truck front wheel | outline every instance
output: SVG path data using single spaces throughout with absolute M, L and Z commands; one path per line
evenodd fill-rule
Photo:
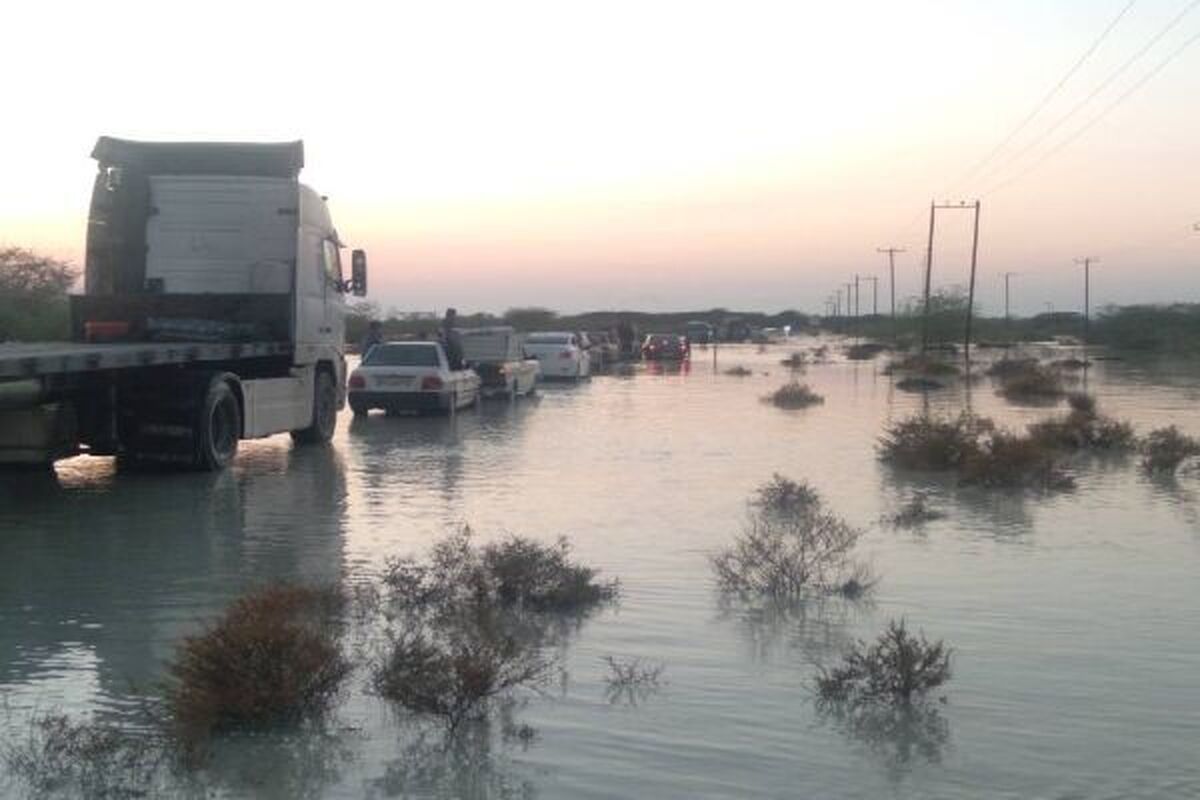
M 209 385 L 194 429 L 196 446 L 195 466 L 200 469 L 212 471 L 224 469 L 232 462 L 237 452 L 241 426 L 240 411 L 237 398 L 228 383 L 222 380 L 215 380 Z
M 331 374 L 324 369 L 317 372 L 314 391 L 313 422 L 308 428 L 292 431 L 293 440 L 300 444 L 316 444 L 331 442 L 336 427 L 337 413 L 337 391 Z

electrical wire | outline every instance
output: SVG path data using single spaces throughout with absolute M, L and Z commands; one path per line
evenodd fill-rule
M 1171 52 L 1153 68 L 1086 123 L 1067 136 L 1024 169 L 1006 180 L 991 187 L 983 196 L 990 196 L 1018 181 L 1036 169 L 1082 136 L 1143 87 L 1192 45 L 1200 39 L 1200 31 L 1187 39 Z
M 1101 45 L 1133 7 L 1138 0 L 1129 0 L 1059 80 L 1028 113 L 988 154 L 965 173 L 951 183 L 947 194 L 975 177 L 995 158 L 1042 112 Z
M 1190 0 L 1165 27 L 1161 29 L 1137 51 L 1091 90 L 1083 99 L 1078 102 L 1064 115 L 1030 141 L 1013 155 L 987 174 L 984 179 L 993 180 L 1011 165 L 1018 162 L 1044 142 L 1110 86 L 1116 80 L 1140 60 L 1200 4 L 1200 0 Z M 1028 170 L 1023 170 L 1020 174 L 1025 175 Z M 1038 163 L 1044 160 L 1039 158 Z

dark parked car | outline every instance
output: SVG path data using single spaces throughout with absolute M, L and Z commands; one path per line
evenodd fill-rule
M 690 356 L 690 346 L 686 337 L 675 334 L 650 334 L 645 339 L 641 349 L 643 360 L 684 360 Z

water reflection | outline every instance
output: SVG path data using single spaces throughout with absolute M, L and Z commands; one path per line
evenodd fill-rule
M 221 608 L 247 585 L 274 578 L 329 583 L 341 580 L 345 480 L 341 456 L 332 448 L 267 447 L 252 448 L 233 470 L 215 474 L 128 474 L 116 471 L 111 461 L 95 460 L 82 466 L 70 463 L 60 471 L 0 478 L 0 623 L 0 684 L 34 687 L 40 675 L 64 675 L 61 654 L 81 649 L 91 652 L 90 666 L 102 697 L 123 698 L 134 687 L 147 687 L 156 682 L 175 642 Z
M 400 754 L 387 762 L 382 775 L 367 781 L 366 797 L 499 798 L 536 798 L 538 793 L 532 780 L 519 774 L 510 754 L 514 746 L 527 747 L 535 737 L 527 727 L 516 724 L 512 718 L 513 706 L 507 703 L 501 711 L 499 725 L 483 719 L 464 726 L 452 735 L 442 725 L 413 723 L 402 724 Z
M 818 721 L 833 728 L 853 744 L 864 747 L 871 757 L 879 762 L 892 782 L 899 782 L 914 768 L 923 764 L 940 764 L 950 744 L 950 729 L 948 721 L 935 703 L 849 705 L 819 701 L 815 703 Z
M 717 602 L 719 622 L 734 623 L 750 657 L 757 661 L 769 661 L 798 652 L 806 662 L 817 664 L 843 652 L 854 640 L 852 632 L 854 624 L 873 609 L 873 604 L 868 595 L 852 600 L 841 596 L 814 593 L 808 596 L 789 601 L 764 599 L 760 602 L 750 602 L 719 594 Z

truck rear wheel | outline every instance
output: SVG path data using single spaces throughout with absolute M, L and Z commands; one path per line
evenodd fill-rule
M 237 452 L 241 429 L 241 415 L 236 395 L 226 381 L 218 379 L 210 383 L 203 402 L 198 410 L 198 417 L 194 426 L 196 449 L 194 457 L 194 467 L 210 471 L 222 470 L 232 462 Z
M 337 393 L 332 376 L 327 370 L 321 369 L 316 375 L 314 394 L 313 421 L 309 427 L 291 432 L 294 441 L 299 444 L 318 444 L 327 443 L 332 440 L 336 428 L 337 414 Z

